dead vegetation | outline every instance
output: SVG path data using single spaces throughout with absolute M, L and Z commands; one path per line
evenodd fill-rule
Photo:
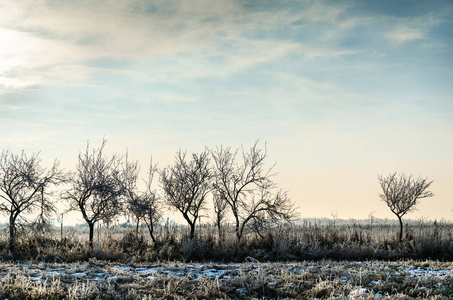
M 433 298 L 446 300 L 453 292 L 453 264 L 430 261 L 417 262 L 413 261 L 384 262 L 380 261 L 356 262 L 341 262 L 326 260 L 315 262 L 281 263 L 261 263 L 253 260 L 239 264 L 198 264 L 162 263 L 150 265 L 136 264 L 119 265 L 92 260 L 87 263 L 78 264 L 44 263 L 0 264 L 0 299 L 174 299 L 306 299 L 410 299 L 414 298 L 425 299 Z
M 17 253 L 21 260 L 31 260 L 51 262 L 68 262 L 87 261 L 91 258 L 102 260 L 121 262 L 146 262 L 169 261 L 194 262 L 242 262 L 251 257 L 260 261 L 295 261 L 328 259 L 339 260 L 387 260 L 412 259 L 453 260 L 453 224 L 442 222 L 413 222 L 405 227 L 404 240 L 400 242 L 397 234 L 398 224 L 394 222 L 384 222 L 374 221 L 374 224 L 356 223 L 351 225 L 344 223 L 335 225 L 306 222 L 300 225 L 280 225 L 259 234 L 250 232 L 238 243 L 234 225 L 222 227 L 222 234 L 220 239 L 215 225 L 200 225 L 194 238 L 187 235 L 187 227 L 168 223 L 155 226 L 155 242 L 150 238 L 144 225 L 138 232 L 135 225 L 127 226 L 120 225 L 108 227 L 102 227 L 94 238 L 92 250 L 85 233 L 89 230 L 85 227 L 66 227 L 61 238 L 57 229 L 45 234 L 36 232 L 24 227 L 17 242 Z M 7 227 L 0 233 L 0 259 L 8 261 L 13 259 L 8 249 Z
M 167 223 L 156 228 L 156 242 L 149 239 L 144 226 L 137 232 L 135 226 L 126 227 L 118 226 L 100 229 L 92 250 L 86 235 L 87 227 L 66 227 L 63 238 L 54 233 L 42 234 L 23 228 L 17 246 L 23 260 L 14 262 L 8 251 L 7 227 L 3 229 L 0 238 L 0 256 L 4 262 L 0 264 L 0 299 L 226 299 L 311 299 L 315 298 L 346 299 L 449 299 L 453 293 L 453 263 L 444 261 L 451 261 L 453 250 L 453 227 L 450 223 L 434 222 L 414 222 L 406 226 L 405 241 L 401 243 L 395 233 L 398 223 L 383 223 L 375 219 L 372 225 L 358 224 L 349 225 L 337 220 L 336 225 L 305 222 L 303 225 L 277 226 L 261 235 L 250 233 L 238 243 L 234 226 L 224 226 L 222 240 L 218 238 L 217 226 L 201 225 L 192 239 L 187 236 L 187 227 Z

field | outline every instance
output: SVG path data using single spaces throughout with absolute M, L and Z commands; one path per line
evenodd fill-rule
M 219 239 L 215 227 L 208 225 L 198 227 L 196 237 L 190 240 L 187 236 L 187 227 L 164 223 L 156 229 L 157 241 L 153 244 L 142 227 L 137 233 L 132 226 L 120 225 L 108 228 L 102 227 L 97 229 L 94 249 L 90 249 L 87 242 L 87 231 L 85 227 L 66 227 L 62 233 L 56 228 L 46 233 L 38 233 L 24 227 L 21 232 L 18 246 L 23 259 L 13 262 L 7 250 L 7 232 L 3 229 L 0 241 L 0 299 L 179 299 L 183 298 L 212 299 L 266 299 L 283 298 L 378 299 L 453 299 L 453 225 L 446 222 L 432 222 L 410 221 L 405 233 L 403 243 L 396 239 L 397 225 L 391 221 L 377 220 L 373 224 L 362 221 L 306 221 L 291 226 L 281 225 L 259 234 L 251 231 L 242 242 L 236 242 L 232 228 L 224 227 L 223 238 Z
M 389 262 L 375 261 L 355 262 L 323 260 L 318 262 L 264 263 L 253 261 L 242 263 L 218 264 L 214 263 L 200 264 L 165 263 L 147 264 L 117 264 L 91 260 L 84 263 L 31 263 L 9 264 L 5 263 L 0 266 L 0 299 L 80 299 L 134 299 L 221 298 L 242 299 L 265 298 L 320 298 L 343 299 L 398 299 L 425 298 L 450 299 L 453 294 L 453 264 L 430 261 L 419 262 L 411 261 Z

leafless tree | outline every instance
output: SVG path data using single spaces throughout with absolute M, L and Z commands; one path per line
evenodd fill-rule
M 151 161 L 148 173 L 148 179 L 145 180 L 146 188 L 144 192 L 138 191 L 136 185 L 128 187 L 128 193 L 127 200 L 129 212 L 132 214 L 136 222 L 136 234 L 138 234 L 138 230 L 140 225 L 140 221 L 143 220 L 146 224 L 152 241 L 155 242 L 154 229 L 155 225 L 161 221 L 163 214 L 161 202 L 156 191 L 152 189 L 152 182 L 157 169 L 152 163 Z
M 36 218 L 32 223 L 32 228 L 36 234 L 41 234 L 46 232 L 50 232 L 52 228 L 52 224 L 50 220 L 50 218 L 56 214 L 57 213 L 57 209 L 55 205 L 52 201 L 47 201 L 49 200 L 42 196 L 39 205 L 39 212 Z M 43 191 L 40 192 L 43 193 Z
M 338 213 L 337 211 L 333 211 L 332 210 L 331 215 L 333 219 L 333 227 L 337 226 L 336 225 L 336 222 L 338 218 Z
M 368 217 L 370 221 L 370 229 L 372 229 L 375 218 L 376 220 L 375 214 L 375 210 L 373 210 L 369 213 Z
M 215 226 L 217 227 L 218 231 L 219 240 L 220 242 L 223 238 L 222 229 L 222 223 L 225 221 L 228 210 L 228 204 L 225 199 L 225 198 L 220 196 L 218 193 L 214 193 L 213 200 L 213 205 L 215 220 Z
M 23 150 L 20 155 L 11 153 L 7 150 L 1 153 L 0 160 L 0 211 L 9 215 L 9 249 L 14 258 L 17 256 L 16 238 L 16 222 L 19 217 L 23 218 L 22 214 L 32 212 L 39 208 L 42 219 L 44 220 L 48 214 L 54 210 L 54 205 L 50 199 L 49 186 L 60 184 L 65 179 L 65 175 L 59 167 L 59 162 L 55 161 L 50 169 L 42 168 L 38 153 L 27 156 Z
M 236 235 L 238 241 L 240 241 L 248 224 L 267 224 L 271 221 L 286 220 L 291 220 L 296 215 L 294 206 L 288 197 L 286 192 L 280 190 L 275 193 L 276 184 L 272 180 L 273 175 L 272 172 L 273 166 L 267 169 L 264 166 L 264 161 L 267 156 L 266 148 L 262 150 L 258 148 L 258 141 L 246 153 L 242 147 L 242 160 L 238 159 L 237 156 L 239 149 L 233 151 L 229 148 L 218 147 L 214 150 L 210 150 L 212 156 L 214 161 L 215 173 L 213 186 L 215 191 L 227 204 L 234 218 Z M 256 229 L 255 226 L 249 226 Z
M 186 158 L 186 153 L 179 150 L 177 153 L 174 165 L 164 168 L 161 175 L 161 180 L 166 202 L 170 207 L 179 211 L 187 222 L 190 228 L 190 238 L 194 237 L 196 223 L 200 216 L 201 212 L 205 207 L 208 194 L 211 188 L 211 173 L 209 155 L 207 151 L 198 154 L 196 153 L 192 154 L 192 160 L 188 161 Z
M 126 171 L 124 173 L 123 186 L 125 190 L 125 201 L 127 212 L 124 214 L 129 215 L 133 215 L 131 216 L 136 217 L 137 231 L 138 233 L 138 229 L 141 217 L 141 211 L 137 208 L 141 208 L 139 206 L 133 204 L 138 204 L 137 200 L 137 182 L 138 176 L 140 169 L 137 161 L 130 162 L 127 151 L 126 154 L 123 164 L 124 163 L 125 168 L 122 168 Z
M 388 206 L 393 213 L 397 216 L 400 226 L 399 237 L 399 241 L 402 241 L 403 227 L 402 217 L 407 213 L 415 209 L 415 205 L 417 204 L 419 199 L 424 198 L 431 197 L 435 194 L 425 190 L 431 185 L 433 181 L 428 181 L 427 178 L 413 178 L 412 175 L 408 176 L 404 174 L 399 175 L 395 172 L 387 177 L 377 176 L 383 192 L 378 195 Z
M 127 170 L 129 166 L 124 164 L 124 157 L 114 154 L 109 158 L 104 155 L 103 151 L 107 141 L 104 138 L 99 149 L 90 150 L 88 142 L 85 153 L 79 153 L 76 171 L 70 177 L 70 188 L 63 193 L 63 197 L 69 201 L 71 209 L 80 211 L 85 221 L 89 227 L 89 243 L 91 248 L 93 248 L 94 227 L 97 222 L 102 221 L 108 223 L 123 210 L 123 198 L 126 193 L 125 185 L 130 175 Z

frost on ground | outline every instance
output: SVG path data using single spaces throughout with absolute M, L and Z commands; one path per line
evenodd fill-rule
M 191 298 L 312 298 L 383 299 L 408 296 L 417 298 L 442 297 L 447 298 L 453 294 L 453 264 L 429 261 L 421 262 L 408 261 L 394 262 L 373 261 L 363 262 L 339 262 L 333 261 L 282 263 L 262 263 L 255 261 L 239 264 L 195 264 L 167 263 L 143 265 L 127 264 L 123 265 L 94 261 L 77 264 L 42 263 L 0 264 L 0 299 L 12 299 L 14 295 L 38 298 L 95 298 L 98 294 L 105 298 L 129 298 L 133 297 L 166 298 L 178 297 Z

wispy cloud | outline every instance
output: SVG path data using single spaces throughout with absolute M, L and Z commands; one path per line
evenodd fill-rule
M 172 4 L 160 3 L 150 8 L 150 13 L 144 13 L 142 8 L 147 7 L 146 2 L 138 1 L 113 2 L 105 1 L 97 3 L 67 3 L 40 5 L 12 2 L 3 7 L 11 13 L 0 23 L 3 28 L 0 35 L 2 45 L 9 45 L 0 49 L 0 74 L 3 74 L 3 90 L 30 86 L 34 84 L 50 84 L 55 83 L 54 77 L 64 78 L 68 81 L 75 81 L 83 79 L 94 70 L 86 66 L 86 62 L 105 57 L 126 58 L 147 61 L 177 55 L 182 55 L 174 61 L 181 63 L 180 68 L 187 64 L 187 57 L 196 63 L 197 57 L 193 53 L 203 57 L 213 55 L 220 56 L 225 60 L 222 65 L 230 67 L 213 69 L 228 73 L 235 69 L 262 62 L 277 56 L 285 54 L 291 45 L 283 43 L 276 44 L 269 41 L 248 41 L 240 36 L 244 32 L 264 22 L 244 21 L 245 16 L 237 18 L 236 14 L 241 15 L 240 7 L 233 2 L 227 1 L 222 5 L 200 2 L 189 4 L 184 2 L 174 8 Z M 188 77 L 199 73 L 202 77 L 206 73 L 192 63 Z M 25 80 L 32 75 L 34 81 Z M 27 82 L 19 85 L 19 81 Z
M 415 40 L 421 39 L 425 36 L 424 35 L 421 30 L 414 28 L 406 28 L 402 27 L 404 28 L 398 28 L 391 32 L 386 35 L 388 38 L 394 41 L 402 43 Z
M 237 1 L 223 1 L 219 4 L 208 1 L 185 1 L 176 3 L 163 1 L 113 1 L 105 0 L 95 2 L 62 2 L 6 1 L 2 8 L 8 12 L 0 22 L 0 43 L 9 46 L 0 48 L 0 88 L 5 92 L 37 85 L 65 85 L 88 80 L 100 72 L 129 72 L 147 81 L 183 82 L 188 79 L 215 77 L 222 78 L 255 66 L 279 60 L 293 54 L 299 55 L 302 60 L 329 59 L 362 54 L 370 50 L 365 47 L 340 46 L 362 27 L 372 25 L 379 30 L 379 18 L 350 14 L 351 4 L 302 1 L 275 9 L 263 6 L 255 10 L 252 4 L 248 7 Z M 407 27 L 403 24 L 386 35 L 387 38 L 400 43 L 423 38 L 423 32 L 416 28 Z M 124 68 L 114 64 L 93 66 L 91 63 L 105 58 L 136 61 L 135 65 Z M 154 71 L 153 66 L 158 66 L 159 72 Z M 366 36 L 372 40 L 376 36 Z

